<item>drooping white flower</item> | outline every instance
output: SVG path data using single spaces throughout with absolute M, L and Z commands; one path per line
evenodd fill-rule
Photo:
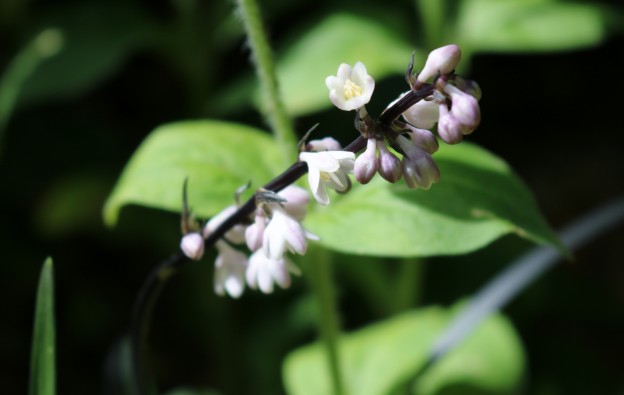
M 284 209 L 278 206 L 272 209 L 272 217 L 265 229 L 262 246 L 265 256 L 274 260 L 282 259 L 286 251 L 294 252 L 303 255 L 307 249 L 307 239 L 318 240 L 317 236 L 309 232 L 303 227 L 299 221 L 288 215 Z
M 302 152 L 299 157 L 301 161 L 305 161 L 308 166 L 308 178 L 310 187 L 313 194 L 318 203 L 325 205 L 329 204 L 329 199 L 326 188 L 329 187 L 343 193 L 349 188 L 350 184 L 347 174 L 353 171 L 355 156 L 354 152 L 340 151 L 326 151 L 317 153 L 307 152 Z
M 249 265 L 245 275 L 248 285 L 253 289 L 259 288 L 262 292 L 267 294 L 272 292 L 274 287 L 273 283 L 277 283 L 281 288 L 288 288 L 291 283 L 290 272 L 299 276 L 300 270 L 292 262 L 284 257 L 280 259 L 272 259 L 266 256 L 264 252 L 260 249 L 252 254 L 249 260 Z
M 230 246 L 227 242 L 220 240 L 215 243 L 218 250 L 218 255 L 215 261 L 214 286 L 215 293 L 223 297 L 226 293 L 235 298 L 239 298 L 243 293 L 245 286 L 245 275 L 248 264 L 248 259 L 246 255 Z
M 352 67 L 344 63 L 340 65 L 336 76 L 330 76 L 326 78 L 325 82 L 330 92 L 329 97 L 332 103 L 341 110 L 348 111 L 355 110 L 365 105 L 370 101 L 375 85 L 374 79 L 367 73 L 366 68 L 363 63 L 358 62 Z

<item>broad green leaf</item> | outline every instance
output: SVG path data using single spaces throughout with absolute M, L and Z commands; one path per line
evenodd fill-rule
M 493 0 L 464 0 L 459 9 L 456 35 L 461 44 L 469 51 L 498 51 L 503 52 L 568 50 L 597 44 L 605 37 L 605 14 L 595 5 L 536 0 L 505 1 Z
M 207 217 L 234 203 L 234 193 L 240 187 L 252 180 L 252 189 L 263 185 L 284 169 L 277 168 L 280 161 L 274 160 L 280 155 L 274 141 L 262 131 L 239 124 L 207 120 L 205 121 L 190 121 L 168 124 L 158 128 L 148 136 L 131 158 L 107 202 L 104 209 L 104 221 L 111 226 L 116 222 L 120 208 L 127 204 L 135 204 L 177 212 L 181 210 L 183 181 L 187 176 L 189 180 L 189 203 L 194 213 L 202 217 Z
M 402 181 L 392 185 L 377 177 L 369 185 L 355 186 L 351 192 L 343 196 L 335 196 L 329 206 L 316 210 L 308 216 L 305 223 L 307 228 L 321 238 L 320 242 L 323 246 L 342 252 L 367 255 L 403 257 L 466 253 L 484 246 L 502 235 L 513 232 L 539 243 L 560 244 L 542 217 L 529 191 L 506 164 L 502 160 L 483 149 L 468 143 L 452 146 L 442 145 L 434 157 L 440 168 L 441 180 L 427 191 L 408 189 Z
M 340 64 L 345 63 L 352 65 L 358 61 L 364 62 L 368 72 L 378 81 L 390 75 L 403 75 L 414 47 L 394 33 L 392 28 L 378 21 L 359 15 L 343 13 L 336 13 L 325 18 L 294 42 L 278 60 L 278 75 L 281 89 L 287 109 L 292 115 L 300 115 L 320 110 L 331 106 L 324 80 L 327 76 L 335 75 Z M 416 53 L 416 61 L 424 60 L 421 53 Z
M 348 393 L 362 395 L 380 395 L 391 394 L 399 388 L 406 386 L 427 360 L 428 353 L 437 336 L 451 317 L 449 310 L 436 307 L 429 307 L 400 315 L 341 337 L 339 345 L 344 382 Z M 418 394 L 433 395 L 449 388 L 458 389 L 458 393 L 505 394 L 517 387 L 522 375 L 524 360 L 521 344 L 511 324 L 501 316 L 494 316 L 483 323 L 464 343 L 444 357 L 417 381 Z M 283 368 L 283 378 L 287 392 L 291 395 L 323 395 L 331 393 L 331 384 L 323 344 L 315 343 L 292 352 L 285 360 Z
M 46 27 L 54 27 L 60 30 L 63 38 L 62 48 L 57 55 L 41 63 L 24 85 L 20 100 L 21 104 L 80 94 L 95 86 L 100 81 L 118 70 L 124 60 L 138 47 L 146 44 L 154 30 L 151 22 L 146 18 L 147 14 L 130 2 L 80 2 L 69 5 L 52 8 L 40 24 Z
M 43 266 L 40 276 L 36 300 L 34 327 L 32 346 L 31 365 L 29 389 L 29 395 L 52 395 L 56 394 L 55 347 L 54 291 L 53 274 L 53 264 L 51 258 L 47 258 Z

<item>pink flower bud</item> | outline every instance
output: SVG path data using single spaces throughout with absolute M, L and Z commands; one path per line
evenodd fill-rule
M 437 130 L 438 134 L 442 140 L 449 144 L 455 144 L 461 142 L 463 138 L 463 128 L 461 124 L 449 111 L 445 102 L 444 104 L 440 104 L 440 119 L 438 123 L 438 128 Z
M 394 183 L 400 179 L 402 175 L 402 171 L 400 161 L 397 156 L 390 152 L 384 144 L 379 144 L 379 174 L 386 180 L 392 183 Z
M 434 135 L 430 131 L 413 127 L 411 125 L 407 125 L 410 131 L 409 134 L 413 145 L 425 151 L 430 154 L 432 154 L 438 150 L 439 146 L 437 141 Z
M 448 83 L 444 88 L 444 91 L 450 95 L 452 103 L 451 106 L 451 115 L 461 123 L 464 130 L 464 134 L 469 134 L 480 124 L 480 108 L 477 100 L 475 97 L 460 90 L 456 87 Z
M 183 236 L 181 242 L 180 247 L 183 253 L 189 258 L 193 260 L 197 260 L 201 259 L 204 253 L 204 240 L 202 236 L 196 232 L 192 232 L 194 233 L 189 233 Z
M 423 69 L 418 76 L 418 81 L 424 82 L 440 73 L 441 74 L 449 74 L 456 68 L 461 58 L 461 52 L 460 47 L 454 44 L 450 44 L 433 50 L 429 55 Z
M 432 157 L 427 153 L 421 150 L 422 154 L 414 157 L 404 157 L 402 163 L 403 177 L 409 188 L 421 188 L 426 190 L 430 188 L 432 184 L 438 181 L 440 176 L 439 170 Z
M 357 181 L 363 184 L 367 184 L 373 178 L 379 167 L 379 162 L 376 156 L 376 140 L 373 138 L 367 140 L 367 147 L 364 153 L 363 153 L 354 161 L 354 175 Z

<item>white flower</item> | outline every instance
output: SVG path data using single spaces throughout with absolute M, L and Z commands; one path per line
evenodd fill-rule
M 245 274 L 248 264 L 248 260 L 246 255 L 235 249 L 226 242 L 220 240 L 215 244 L 219 252 L 215 262 L 214 289 L 217 294 L 223 296 L 227 292 L 232 298 L 239 298 L 243 293 L 245 286 Z
M 302 226 L 300 222 L 288 215 L 285 210 L 278 206 L 272 209 L 272 217 L 264 232 L 264 234 L 262 246 L 265 256 L 274 260 L 282 259 L 286 250 L 303 255 L 307 249 L 307 239 L 318 240 L 318 237 L 309 232 Z
M 204 239 L 200 234 L 196 232 L 192 232 L 187 234 L 183 236 L 181 242 L 180 247 L 184 254 L 189 258 L 195 260 L 200 260 L 204 253 Z
M 365 105 L 370 101 L 375 85 L 374 79 L 368 75 L 364 63 L 358 62 L 352 67 L 344 63 L 340 65 L 336 76 L 330 76 L 326 78 L 325 82 L 330 92 L 329 97 L 332 103 L 340 109 L 346 111 L 355 110 Z
M 264 293 L 271 293 L 273 290 L 273 284 L 276 283 L 283 288 L 288 288 L 291 283 L 290 273 L 299 275 L 300 271 L 292 262 L 285 258 L 279 259 L 272 259 L 267 257 L 261 249 L 252 254 L 249 261 L 249 265 L 246 272 L 246 276 L 247 284 L 253 289 L 259 288 Z
M 329 198 L 325 187 L 329 187 L 343 193 L 348 190 L 350 183 L 347 174 L 353 171 L 355 157 L 355 153 L 344 151 L 326 151 L 317 153 L 305 152 L 300 153 L 299 159 L 307 163 L 308 167 L 308 179 L 311 190 L 315 198 L 321 204 L 326 206 L 329 202 Z

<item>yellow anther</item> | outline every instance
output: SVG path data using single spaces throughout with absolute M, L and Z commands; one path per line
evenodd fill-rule
M 347 79 L 344 86 L 344 95 L 347 100 L 349 100 L 362 94 L 362 87 L 359 86 L 349 79 Z

